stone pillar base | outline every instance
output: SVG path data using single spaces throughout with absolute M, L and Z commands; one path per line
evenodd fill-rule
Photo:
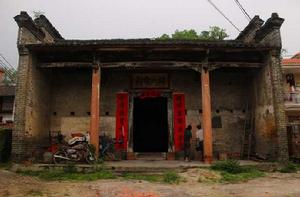
M 127 152 L 127 160 L 136 160 L 136 157 L 134 152 Z

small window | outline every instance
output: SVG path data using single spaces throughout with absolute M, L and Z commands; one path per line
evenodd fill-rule
M 212 119 L 212 127 L 215 128 L 222 128 L 222 123 L 221 116 L 214 116 Z

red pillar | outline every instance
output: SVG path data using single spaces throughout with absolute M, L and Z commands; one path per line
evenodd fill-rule
M 211 109 L 211 103 L 210 90 L 209 71 L 202 68 L 201 76 L 202 94 L 202 122 L 204 138 L 204 162 L 210 164 L 212 161 L 212 151 L 213 153 L 212 146 L 212 128 Z
M 99 115 L 100 93 L 100 82 L 101 78 L 100 69 L 99 67 L 95 67 L 92 71 L 92 83 L 91 102 L 91 109 L 90 128 L 90 142 L 95 148 L 95 153 L 97 157 L 99 154 Z

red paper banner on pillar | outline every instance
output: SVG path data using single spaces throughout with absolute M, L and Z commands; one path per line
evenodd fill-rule
M 184 131 L 186 126 L 185 113 L 185 95 L 182 93 L 174 93 L 173 96 L 173 105 L 174 131 L 174 139 L 175 151 L 179 151 L 183 150 L 184 146 Z
M 128 93 L 124 92 L 119 92 L 121 93 L 117 93 L 116 98 L 116 140 L 115 149 L 118 150 L 127 150 L 128 132 L 128 110 L 129 100 Z M 118 142 L 123 142 L 121 143 Z

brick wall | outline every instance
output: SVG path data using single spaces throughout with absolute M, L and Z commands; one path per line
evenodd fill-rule
M 14 129 L 12 135 L 12 158 L 17 161 L 21 160 L 26 152 L 24 144 L 25 144 L 25 125 L 26 119 L 25 114 L 25 107 L 27 92 L 26 93 L 27 85 L 27 79 L 28 67 L 31 63 L 31 58 L 27 51 L 23 50 L 25 51 L 21 51 L 19 59 L 19 63 L 17 77 L 16 94 L 15 101 L 15 105 L 14 118 L 15 116 Z
M 261 156 L 271 159 L 275 158 L 277 154 L 276 149 L 276 143 L 277 135 L 275 121 L 275 117 L 273 103 L 273 94 L 271 80 L 270 68 L 268 64 L 267 64 L 257 72 L 253 81 L 254 93 L 254 101 L 255 105 L 254 109 L 255 119 L 255 127 L 254 134 L 255 138 L 254 143 L 254 152 Z
M 283 162 L 288 161 L 289 157 L 288 152 L 288 148 L 286 123 L 286 119 L 284 101 L 284 94 L 282 77 L 281 62 L 281 61 L 278 54 L 277 55 L 273 53 L 274 54 L 270 54 L 269 61 L 269 62 L 271 69 L 272 82 L 273 90 L 274 101 L 273 102 L 275 114 L 275 121 L 277 129 L 277 143 L 278 159 Z
M 49 75 L 42 70 L 36 69 L 36 60 L 32 55 L 22 54 L 19 61 L 20 61 L 18 73 L 18 78 L 16 92 L 15 119 L 15 124 L 13 134 L 13 145 L 12 154 L 14 159 L 17 160 L 22 159 L 22 157 L 37 157 L 36 152 L 37 147 L 41 147 L 48 141 L 49 127 L 49 106 L 50 92 Z
M 67 139 L 71 137 L 71 132 L 79 132 L 86 133 L 89 129 L 90 122 L 89 115 L 90 110 L 91 82 L 91 71 L 88 69 L 55 69 L 52 71 L 51 84 L 51 110 L 49 111 L 51 122 L 50 131 L 61 131 L 65 136 L 66 134 Z

